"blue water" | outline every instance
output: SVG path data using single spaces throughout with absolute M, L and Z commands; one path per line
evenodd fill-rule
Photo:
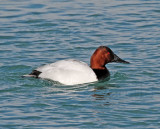
M 95 128 L 102 129 L 159 129 L 160 125 L 160 33 L 160 0 L 99 0 L 46 0 L 26 0 L 1 0 L 0 3 L 0 129 L 8 128 L 15 129 L 21 128 L 28 129 L 71 128 L 83 129 L 81 128 L 91 129 Z M 21 75 L 29 73 L 36 67 L 63 59 L 74 58 L 89 63 L 90 57 L 96 48 L 101 45 L 108 46 L 120 57 L 132 63 L 130 64 L 121 64 L 111 63 L 106 66 L 110 70 L 111 76 L 109 81 L 105 80 L 101 82 L 71 86 L 67 86 L 57 83 L 45 80 L 30 78 L 21 78 Z

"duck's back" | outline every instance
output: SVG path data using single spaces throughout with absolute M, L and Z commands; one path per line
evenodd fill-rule
M 86 83 L 97 81 L 97 79 L 96 75 L 90 67 L 85 63 L 77 60 L 69 59 L 68 60 L 64 60 L 58 61 L 54 63 L 45 65 L 36 69 L 38 71 L 42 73 L 38 76 L 41 78 L 48 79 L 52 80 L 57 81 L 63 84 L 70 85 Z

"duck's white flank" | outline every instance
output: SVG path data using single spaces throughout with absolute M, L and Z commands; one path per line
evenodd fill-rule
M 98 80 L 95 73 L 94 72 L 85 62 L 82 62 L 77 60 L 71 59 L 67 59 L 69 60 L 64 60 L 58 61 L 54 63 L 45 65 L 38 68 L 35 70 L 42 72 L 39 76 L 41 78 L 47 79 L 60 82 L 61 83 L 67 85 L 72 85 L 86 83 L 97 81 L 99 81 Z

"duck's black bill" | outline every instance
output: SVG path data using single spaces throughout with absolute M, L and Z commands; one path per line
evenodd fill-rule
M 129 64 L 129 62 L 124 60 L 120 58 L 115 54 L 114 53 L 114 58 L 112 62 L 122 63 Z

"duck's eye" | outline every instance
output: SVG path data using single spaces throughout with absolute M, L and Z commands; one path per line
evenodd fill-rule
M 109 52 L 107 52 L 107 55 L 111 53 Z

